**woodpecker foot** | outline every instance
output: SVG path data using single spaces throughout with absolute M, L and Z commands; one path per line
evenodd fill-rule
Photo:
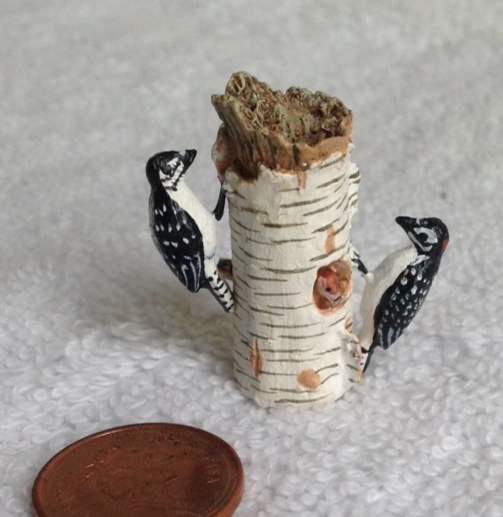
M 217 265 L 217 269 L 220 275 L 227 280 L 232 281 L 233 281 L 233 272 L 232 263 L 231 259 L 220 259 Z

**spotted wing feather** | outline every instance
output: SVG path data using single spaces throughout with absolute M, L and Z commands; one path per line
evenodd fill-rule
M 204 250 L 201 234 L 193 218 L 185 211 L 163 191 L 159 189 L 151 193 L 150 204 L 150 221 L 153 240 L 158 250 L 171 270 L 190 292 L 197 292 L 200 288 L 205 287 L 206 281 L 204 273 Z
M 430 260 L 426 260 L 415 265 L 413 264 L 407 268 L 397 277 L 395 281 L 385 292 L 374 313 L 374 326 L 375 330 L 371 347 L 380 346 L 385 349 L 389 348 L 401 335 L 412 321 L 422 305 L 428 293 L 440 264 Z

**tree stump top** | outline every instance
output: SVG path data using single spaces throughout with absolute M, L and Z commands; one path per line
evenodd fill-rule
M 340 100 L 321 92 L 313 93 L 304 88 L 291 87 L 284 93 L 272 90 L 267 84 L 244 72 L 233 73 L 226 87 L 225 95 L 213 95 L 211 100 L 224 126 L 220 134 L 232 156 L 232 169 L 245 180 L 257 179 L 261 165 L 271 170 L 294 174 L 300 174 L 310 168 L 312 164 L 328 159 L 332 154 L 338 153 L 345 154 L 352 139 L 352 113 Z

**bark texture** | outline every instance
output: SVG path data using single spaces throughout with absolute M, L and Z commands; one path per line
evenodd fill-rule
M 223 122 L 214 147 L 213 158 L 228 193 L 235 305 L 234 318 L 234 365 L 236 378 L 243 392 L 265 406 L 323 403 L 339 398 L 359 377 L 358 342 L 352 331 L 351 247 L 350 236 L 351 218 L 356 208 L 359 171 L 350 161 L 352 113 L 338 100 L 320 92 L 312 93 L 305 89 L 291 88 L 284 94 L 276 92 L 246 73 L 233 74 L 224 96 L 213 96 L 212 101 Z

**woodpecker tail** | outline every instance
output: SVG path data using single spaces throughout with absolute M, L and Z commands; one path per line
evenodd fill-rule
M 212 212 L 215 217 L 217 221 L 220 221 L 223 215 L 225 209 L 226 193 L 225 188 L 224 190 L 223 184 L 220 189 L 219 196 L 217 203 L 217 204 Z
M 361 347 L 362 356 L 361 354 L 360 365 L 360 369 L 362 373 L 364 373 L 368 367 L 370 363 L 370 360 L 374 351 L 374 347 L 372 346 L 367 350 Z
M 223 259 L 223 258 L 218 261 L 217 265 L 217 269 L 220 275 L 226 280 L 233 281 L 233 268 L 231 259 Z
M 220 304 L 226 312 L 231 312 L 234 306 L 233 295 L 227 283 L 222 278 L 218 272 L 215 264 L 213 262 L 205 264 L 205 271 L 207 283 L 206 287 Z

